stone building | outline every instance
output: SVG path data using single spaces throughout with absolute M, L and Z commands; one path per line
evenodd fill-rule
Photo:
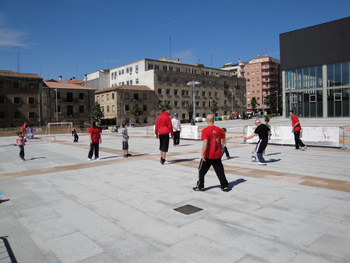
M 36 74 L 22 73 L 17 73 L 7 70 L 0 70 L 0 128 L 9 127 L 15 127 L 20 126 L 25 122 L 30 125 L 41 125 L 42 115 L 41 117 L 40 97 L 42 86 L 42 78 Z
M 89 116 L 90 109 L 94 104 L 94 97 L 95 91 L 94 89 L 74 84 L 66 83 L 62 83 L 52 80 L 50 81 L 45 81 L 42 90 L 42 118 L 44 124 L 56 122 L 73 122 L 74 125 L 82 126 L 90 123 Z M 56 109 L 56 104 L 57 106 L 57 112 Z
M 155 123 L 158 106 L 158 99 L 154 91 L 147 87 L 139 85 L 141 86 L 120 86 L 99 90 L 95 92 L 95 101 L 100 104 L 101 108 L 104 113 L 104 124 L 109 125 L 113 125 L 117 124 L 120 125 L 123 120 L 127 121 L 129 123 Z M 140 111 L 139 116 L 135 117 L 132 114 L 132 103 L 135 99 L 138 103 Z

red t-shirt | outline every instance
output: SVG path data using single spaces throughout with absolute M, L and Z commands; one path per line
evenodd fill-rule
M 158 116 L 155 127 L 155 134 L 158 134 L 163 135 L 171 133 L 172 137 L 173 135 L 173 129 L 171 119 L 167 112 L 165 110 L 163 113 Z
M 222 153 L 221 140 L 225 138 L 225 134 L 222 130 L 222 129 L 216 126 L 208 126 L 207 128 L 203 129 L 201 137 L 202 140 L 208 139 L 208 143 L 206 151 L 204 154 L 204 158 L 213 159 L 219 159 L 222 157 Z
M 293 115 L 292 120 L 292 127 L 294 127 L 294 131 L 300 131 L 301 129 L 300 123 L 298 117 L 295 115 Z M 294 126 L 298 121 L 299 123 L 295 128 Z
M 91 134 L 92 143 L 99 143 L 100 141 L 100 135 L 102 132 L 100 128 L 95 128 L 91 127 L 89 131 L 89 134 Z

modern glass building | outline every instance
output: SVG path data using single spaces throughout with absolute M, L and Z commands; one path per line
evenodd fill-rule
M 350 17 L 346 18 L 315 26 L 281 34 L 280 35 L 281 64 L 282 74 L 283 102 L 284 116 L 288 116 L 289 109 L 292 109 L 300 117 L 350 117 L 349 99 L 350 89 Z

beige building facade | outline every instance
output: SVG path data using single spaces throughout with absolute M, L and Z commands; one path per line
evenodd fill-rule
M 42 79 L 37 74 L 21 73 L 17 73 L 7 70 L 0 70 L 0 128 L 11 127 L 20 127 L 25 122 L 31 126 L 41 125 L 42 116 L 41 115 L 40 97 L 42 86 Z

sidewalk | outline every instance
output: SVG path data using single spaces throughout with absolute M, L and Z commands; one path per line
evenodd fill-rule
M 25 148 L 27 162 L 18 159 L 18 149 L 10 138 L 0 137 L 0 193 L 0 237 L 5 237 L 18 262 L 32 263 L 75 262 L 83 263 L 102 262 L 232 262 L 242 263 L 267 262 L 283 263 L 288 262 L 350 262 L 350 177 L 349 172 L 350 152 L 338 149 L 310 148 L 304 152 L 281 146 L 268 146 L 265 157 L 268 163 L 265 168 L 249 161 L 253 145 L 227 141 L 231 159 L 222 158 L 230 185 L 228 193 L 222 192 L 214 172 L 210 171 L 206 177 L 206 192 L 194 192 L 191 188 L 196 184 L 201 145 L 200 141 L 181 140 L 181 147 L 170 147 L 167 159 L 172 164 L 162 166 L 159 162 L 158 142 L 156 138 L 130 134 L 129 148 L 134 157 L 122 158 L 120 135 L 102 135 L 103 142 L 100 146 L 100 161 L 87 161 L 88 146 L 88 136 L 82 136 L 77 144 L 66 142 L 46 144 L 38 140 L 29 142 Z M 172 210 L 187 205 L 192 205 L 182 209 L 185 213 L 195 212 L 188 215 Z M 0 263 L 9 262 L 9 255 L 0 258 Z M 2 255 L 9 254 L 0 241 Z M 203 210 L 194 212 L 196 207 Z

